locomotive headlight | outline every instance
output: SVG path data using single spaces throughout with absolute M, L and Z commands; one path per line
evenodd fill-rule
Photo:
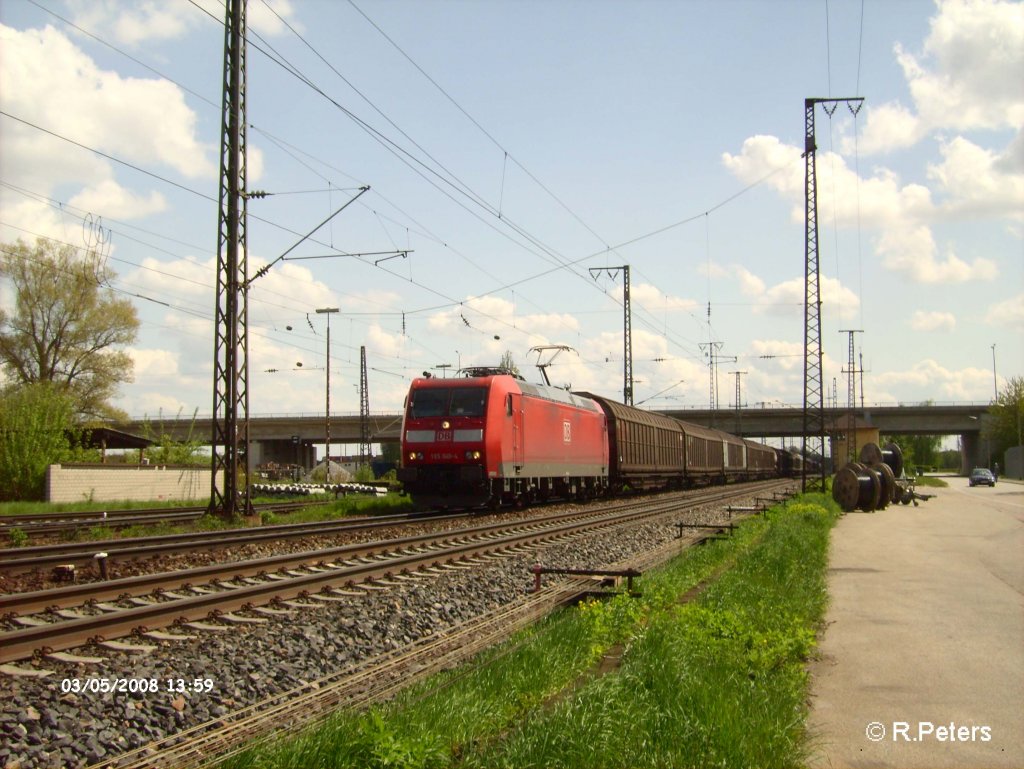
M 477 450 L 472 451 L 468 450 L 465 453 L 465 458 L 468 460 L 479 460 L 481 457 L 481 452 Z
M 448 421 L 446 420 L 442 422 L 442 429 L 446 430 L 450 429 L 451 425 L 452 424 Z

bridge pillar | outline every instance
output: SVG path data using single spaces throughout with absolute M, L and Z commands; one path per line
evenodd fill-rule
M 266 439 L 252 441 L 252 466 L 273 462 L 279 464 L 297 464 L 307 469 L 313 466 L 315 459 L 315 447 L 308 441 L 294 442 L 290 439 Z
M 961 475 L 968 475 L 974 467 L 991 467 L 991 461 L 989 454 L 989 441 L 983 438 L 979 432 L 972 432 L 960 434 L 961 448 Z

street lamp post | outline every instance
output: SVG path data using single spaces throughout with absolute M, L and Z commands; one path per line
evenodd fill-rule
M 992 351 L 993 369 L 994 400 L 998 400 L 998 390 L 996 370 L 996 355 L 995 351 L 996 345 L 994 342 L 991 346 Z
M 330 446 L 331 442 L 330 431 L 330 315 L 339 312 L 339 308 L 335 307 L 329 308 L 319 308 L 314 311 L 318 314 L 326 314 L 327 318 L 326 347 L 326 410 L 325 423 L 326 439 L 325 462 L 325 482 L 330 482 Z

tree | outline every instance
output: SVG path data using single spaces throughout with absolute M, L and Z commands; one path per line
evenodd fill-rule
M 501 359 L 498 368 L 515 377 L 522 378 L 522 376 L 518 367 L 514 361 L 513 355 L 511 351 L 506 350 Z
M 1012 377 L 989 409 L 990 420 L 986 423 L 985 435 L 991 442 L 993 456 L 1001 459 L 1006 449 L 1018 445 L 1021 435 L 1022 423 L 1024 423 L 1024 377 Z
M 64 461 L 72 455 L 69 432 L 73 417 L 73 403 L 63 388 L 46 382 L 27 385 L 12 385 L 0 391 L 0 501 L 34 499 L 43 499 L 47 466 Z
M 936 467 L 940 463 L 938 454 L 942 441 L 942 436 L 928 435 L 886 435 L 882 441 L 883 445 L 891 441 L 897 444 L 903 452 L 904 462 L 907 467 Z
M 113 418 L 126 416 L 110 404 L 120 383 L 133 381 L 132 360 L 126 351 L 116 348 L 135 342 L 139 323 L 135 309 L 129 300 L 117 298 L 113 290 L 103 286 L 115 275 L 92 254 L 81 257 L 75 247 L 40 238 L 33 248 L 21 242 L 0 246 L 0 276 L 9 280 L 15 290 L 13 311 L 0 307 L 0 368 L 9 380 L 25 384 L 52 382 L 65 387 L 80 418 Z

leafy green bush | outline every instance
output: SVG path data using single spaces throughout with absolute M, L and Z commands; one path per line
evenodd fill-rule
M 22 529 L 17 527 L 10 529 L 9 533 L 10 545 L 15 548 L 22 547 L 28 542 L 28 534 Z
M 19 384 L 5 388 L 0 394 L 0 501 L 27 500 L 40 500 L 44 498 L 47 466 L 65 461 L 73 456 L 70 440 L 75 432 L 73 425 L 74 406 L 70 397 L 63 388 L 48 382 L 27 385 Z

